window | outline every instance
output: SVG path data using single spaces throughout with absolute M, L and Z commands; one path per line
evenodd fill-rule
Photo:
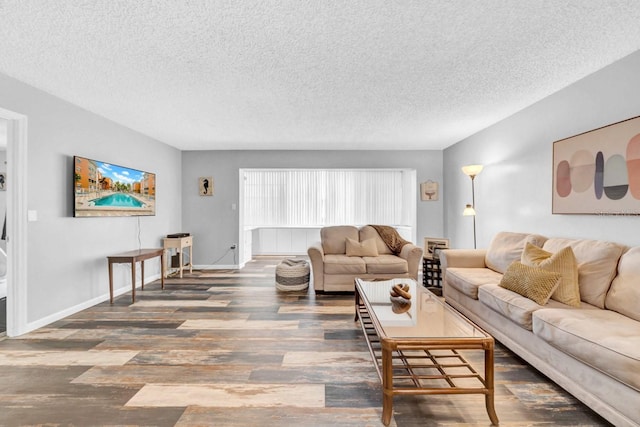
M 346 224 L 358 225 L 373 224 L 402 225 L 411 225 L 416 214 L 409 212 L 411 206 L 415 209 L 415 171 L 391 169 L 244 169 L 244 227 L 316 227 Z

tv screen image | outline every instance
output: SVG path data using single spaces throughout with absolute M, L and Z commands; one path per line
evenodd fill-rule
M 155 174 L 74 155 L 74 174 L 73 178 L 74 192 L 74 217 L 129 216 L 155 215 L 156 178 Z

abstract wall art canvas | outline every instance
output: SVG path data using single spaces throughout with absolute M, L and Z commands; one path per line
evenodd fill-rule
M 552 211 L 555 214 L 640 215 L 640 116 L 557 141 L 553 143 L 553 188 Z

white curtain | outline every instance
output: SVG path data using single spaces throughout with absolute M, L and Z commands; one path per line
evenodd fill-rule
M 375 224 L 402 225 L 403 218 L 411 217 L 402 211 L 406 205 L 403 201 L 403 174 L 407 171 L 383 169 L 353 169 L 349 170 L 337 169 L 253 169 L 245 170 L 244 177 L 245 182 L 244 197 L 245 226 L 258 227 L 289 227 L 320 226 L 350 224 L 354 225 Z

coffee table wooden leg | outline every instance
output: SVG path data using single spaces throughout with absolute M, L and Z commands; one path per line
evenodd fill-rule
M 385 347 L 383 342 L 382 355 L 382 365 L 383 387 L 383 402 L 382 421 L 385 426 L 389 426 L 393 412 L 393 378 L 392 355 L 391 349 Z
M 499 425 L 499 421 L 495 410 L 494 401 L 494 347 L 492 342 L 485 350 L 485 380 L 488 391 L 485 397 L 486 410 L 493 425 Z

